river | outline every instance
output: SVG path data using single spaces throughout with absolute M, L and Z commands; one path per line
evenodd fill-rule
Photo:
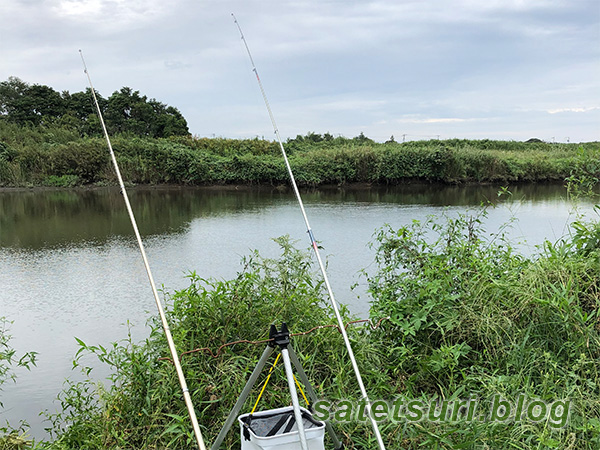
M 53 401 L 67 377 L 72 376 L 71 361 L 78 348 L 75 337 L 91 345 L 105 345 L 124 338 L 130 326 L 135 340 L 145 337 L 145 321 L 157 312 L 119 190 L 114 188 L 75 190 L 6 190 L 0 192 L 0 315 L 11 320 L 12 345 L 18 352 L 35 351 L 39 353 L 37 365 L 31 371 L 17 370 L 17 383 L 5 383 L 0 395 L 5 410 L 0 410 L 0 424 L 8 420 L 14 427 L 22 418 L 31 425 L 31 436 L 45 438 L 43 419 L 37 414 L 58 407 Z M 575 213 L 563 187 L 555 185 L 509 187 L 512 196 L 497 198 L 498 186 L 475 186 L 406 185 L 393 187 L 332 188 L 302 192 L 311 225 L 328 258 L 328 272 L 338 300 L 347 304 L 357 316 L 367 317 L 369 305 L 362 269 L 372 270 L 374 252 L 368 246 L 376 230 L 386 223 L 394 227 L 446 213 L 452 215 L 471 209 L 478 210 L 482 202 L 492 201 L 484 226 L 491 233 L 497 231 L 512 218 L 517 219 L 508 231 L 523 253 L 531 254 L 546 239 L 555 240 L 565 235 Z M 272 238 L 288 234 L 304 249 L 310 247 L 301 213 L 290 190 L 271 188 L 173 188 L 131 188 L 130 196 L 156 282 L 168 292 L 187 286 L 186 274 L 193 270 L 205 278 L 231 278 L 239 271 L 241 258 L 257 248 L 265 256 L 277 256 L 278 249 Z M 581 202 L 579 213 L 592 215 L 593 203 Z

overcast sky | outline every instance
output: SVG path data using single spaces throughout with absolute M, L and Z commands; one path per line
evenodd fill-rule
M 60 91 L 78 92 L 88 87 L 78 51 L 83 51 L 95 87 L 105 98 L 125 85 L 182 111 L 193 135 L 205 136 L 274 138 L 272 127 L 244 47 L 230 13 L 235 13 L 246 37 L 283 138 L 314 132 L 354 137 L 361 132 L 381 142 L 393 135 L 397 141 L 432 137 L 524 140 L 533 137 L 560 142 L 600 141 L 600 2 L 596 0 L 455 0 L 340 1 L 228 0 L 1 0 L 0 5 L 0 82 L 13 75 L 27 82 L 48 85 Z

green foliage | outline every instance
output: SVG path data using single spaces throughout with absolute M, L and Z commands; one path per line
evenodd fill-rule
M 29 369 L 35 365 L 36 356 L 36 352 L 28 352 L 17 359 L 15 350 L 10 345 L 10 339 L 11 337 L 8 333 L 8 327 L 10 324 L 4 317 L 0 317 L 0 391 L 2 385 L 7 381 L 15 381 L 15 377 L 11 370 L 12 366 L 22 367 Z M 3 405 L 0 401 L 0 407 Z
M 16 356 L 16 351 L 11 347 L 10 342 L 11 337 L 8 333 L 8 327 L 10 324 L 4 317 L 0 317 L 0 393 L 2 390 L 2 385 L 8 381 L 16 382 L 16 378 L 12 370 L 13 367 L 21 367 L 29 369 L 35 365 L 37 352 L 28 352 L 19 357 Z M 29 448 L 31 442 L 27 439 L 25 434 L 26 424 L 22 423 L 18 428 L 14 428 L 7 422 L 5 426 L 0 426 L 0 450 L 19 450 Z M 0 416 L 3 405 L 0 401 Z
M 35 84 L 31 85 L 15 77 L 10 77 L 8 80 L 0 83 L 0 120 L 26 127 L 30 126 L 59 127 L 75 130 L 80 136 L 102 136 L 102 130 L 93 101 L 91 89 L 71 94 L 67 91 L 60 93 L 48 86 Z M 128 87 L 124 87 L 119 91 L 114 92 L 108 99 L 104 99 L 99 93 L 95 93 L 110 133 L 128 133 L 139 136 L 147 136 L 156 138 L 189 134 L 186 120 L 177 109 L 146 97 Z
M 303 186 L 356 183 L 400 183 L 412 181 L 452 183 L 469 182 L 527 182 L 568 181 L 572 193 L 576 187 L 586 185 L 585 190 L 596 189 L 591 181 L 600 178 L 598 162 L 599 144 L 559 144 L 453 140 L 378 144 L 365 137 L 346 138 L 310 133 L 288 141 L 285 145 L 296 180 Z M 141 132 L 144 126 L 151 126 L 143 117 L 145 108 L 129 110 L 127 119 L 118 111 L 132 99 L 140 99 L 139 93 L 123 88 L 119 94 L 121 105 L 111 113 L 120 124 L 114 131 L 122 131 L 111 139 L 124 178 L 129 182 L 143 184 L 180 184 L 195 185 L 218 184 L 287 184 L 289 178 L 278 143 L 257 139 L 244 140 L 196 138 L 188 135 L 157 139 L 149 137 L 153 132 Z M 0 185 L 44 185 L 49 178 L 76 175 L 79 183 L 114 183 L 115 177 L 109 162 L 106 141 L 100 137 L 82 137 L 66 125 L 21 126 L 0 119 Z M 85 126 L 100 128 L 93 115 L 88 117 Z
M 593 197 L 598 195 L 596 189 L 600 183 L 600 148 L 580 147 L 577 150 L 577 155 L 571 168 L 570 176 L 566 178 L 568 193 L 573 197 Z
M 460 434 L 449 424 L 426 423 L 423 429 L 405 430 L 406 448 L 415 448 L 419 445 L 459 448 L 530 449 L 544 448 L 595 449 L 600 443 L 600 430 L 597 419 L 600 415 L 600 324 L 598 314 L 600 306 L 600 243 L 597 222 L 575 222 L 573 238 L 552 244 L 547 242 L 536 256 L 529 258 L 518 255 L 501 234 L 488 237 L 480 225 L 485 211 L 475 216 L 463 215 L 440 222 L 431 219 L 394 230 L 385 227 L 378 234 L 376 240 L 378 271 L 370 277 L 370 290 L 374 298 L 372 313 L 373 317 L 389 316 L 391 326 L 377 333 L 399 362 L 388 369 L 390 377 L 404 379 L 404 388 L 409 396 L 416 397 L 423 394 L 444 399 L 460 394 L 486 400 L 498 395 L 515 403 L 519 394 L 546 400 L 570 399 L 572 403 L 570 422 L 565 428 L 553 429 L 546 423 L 498 423 L 484 422 L 460 423 Z
M 587 256 L 600 249 L 600 221 L 592 221 L 586 222 L 579 220 L 572 223 L 571 227 L 573 231 L 570 244 L 567 248 L 583 255 Z M 595 209 L 596 214 L 600 217 L 600 206 L 596 204 Z
M 12 162 L 15 158 L 17 156 L 18 152 L 7 145 L 1 142 L 0 143 L 0 160 L 1 160 L 5 162 Z
M 128 87 L 124 87 L 119 91 L 114 92 L 106 103 L 106 109 L 102 111 L 110 134 L 121 133 L 130 133 L 137 136 L 164 137 L 189 134 L 186 121 L 177 109 L 163 104 L 154 99 L 148 100 L 146 96 L 141 96 L 139 91 L 134 91 Z
M 74 187 L 80 184 L 80 180 L 79 176 L 75 175 L 61 175 L 63 176 L 49 175 L 44 181 L 44 185 L 51 187 Z
M 310 186 L 325 184 L 364 183 L 398 183 L 414 180 L 450 183 L 475 181 L 479 182 L 566 181 L 573 196 L 593 192 L 600 178 L 600 147 L 598 143 L 578 144 L 550 144 L 535 139 L 527 142 L 451 139 L 397 143 L 392 137 L 381 145 L 361 133 L 353 138 L 310 132 L 287 140 L 285 147 L 300 184 Z M 242 140 L 194 138 L 190 136 L 186 121 L 177 109 L 146 97 L 128 87 L 124 87 L 106 99 L 96 93 L 109 132 L 129 151 L 124 160 L 127 170 L 124 176 L 131 182 L 189 184 L 266 183 L 277 184 L 287 182 L 287 176 L 277 143 L 258 139 Z M 95 138 L 103 135 L 89 88 L 84 92 L 56 92 L 51 87 L 27 83 L 13 76 L 0 83 L 0 185 L 44 184 L 48 178 L 77 174 L 80 183 L 109 182 L 114 178 L 99 165 L 97 153 L 106 150 L 105 144 Z M 63 158 L 55 155 L 46 161 L 49 147 L 58 144 L 67 155 Z M 100 174 L 91 174 L 88 169 L 98 169 Z
M 170 357 L 161 328 L 155 322 L 150 337 L 140 344 L 127 340 L 111 347 L 89 346 L 82 342 L 75 365 L 82 372 L 83 381 L 71 382 L 59 396 L 62 412 L 49 415 L 54 442 L 44 444 L 49 448 L 135 448 L 139 449 L 190 448 L 193 435 L 173 366 L 162 358 Z M 205 280 L 192 273 L 189 287 L 169 297 L 169 323 L 180 352 L 206 346 L 215 352 L 222 344 L 242 339 L 262 340 L 268 337 L 269 324 L 286 321 L 292 332 L 306 331 L 316 326 L 335 323 L 330 310 L 319 301 L 323 296 L 323 287 L 316 277 L 307 254 L 294 248 L 287 238 L 278 238 L 282 253 L 279 259 L 266 259 L 255 253 L 243 260 L 243 269 L 235 279 L 227 281 Z M 183 357 L 182 364 L 203 430 L 203 435 L 208 443 L 214 440 L 266 346 L 239 344 L 228 348 L 215 359 L 202 352 Z M 293 344 L 319 395 L 329 398 L 359 398 L 360 394 L 340 334 L 331 328 L 293 339 Z M 380 377 L 383 351 L 360 327 L 349 330 L 362 369 L 368 380 L 368 388 L 383 397 L 392 389 L 387 379 Z M 279 364 L 259 405 L 260 410 L 289 404 L 289 394 L 284 372 Z M 81 356 L 92 353 L 113 369 L 112 386 L 103 386 L 93 380 L 91 368 L 80 366 Z M 348 424 L 344 432 L 369 440 L 368 425 Z M 226 448 L 239 448 L 239 434 L 234 427 L 226 441 Z M 244 409 L 250 411 L 260 387 L 256 386 Z

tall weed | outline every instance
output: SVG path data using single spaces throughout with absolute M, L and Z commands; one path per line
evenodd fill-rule
M 574 239 L 545 244 L 536 257 L 526 258 L 516 253 L 510 243 L 501 236 L 487 238 L 482 225 L 483 213 L 447 218 L 442 224 L 432 219 L 396 229 L 384 228 L 378 234 L 375 242 L 379 269 L 370 279 L 370 290 L 374 299 L 372 310 L 373 317 L 390 316 L 390 326 L 377 333 L 399 362 L 388 369 L 391 377 L 403 378 L 406 391 L 413 397 L 424 395 L 447 399 L 457 394 L 487 400 L 499 395 L 515 404 L 519 395 L 551 401 L 569 399 L 572 403 L 570 421 L 565 428 L 554 429 L 543 423 L 512 422 L 508 423 L 472 422 L 462 424 L 460 433 L 450 424 L 426 423 L 426 430 L 406 430 L 411 443 L 404 448 L 418 448 L 425 436 L 430 435 L 430 443 L 449 448 L 524 448 L 595 449 L 600 443 L 600 367 L 596 363 L 600 358 L 600 277 L 600 247 L 596 238 L 598 222 L 574 225 L 576 231 Z
M 84 381 L 71 382 L 59 396 L 63 411 L 48 416 L 55 441 L 43 444 L 48 448 L 128 448 L 145 449 L 168 448 L 189 448 L 193 437 L 177 378 L 170 363 L 160 359 L 170 357 L 159 323 L 153 323 L 151 337 L 139 344 L 126 340 L 111 347 L 89 346 L 82 342 L 78 357 L 92 353 L 112 368 L 111 385 L 105 386 L 94 380 L 90 367 L 80 367 Z M 227 281 L 205 280 L 192 272 L 189 287 L 169 297 L 169 322 L 180 352 L 206 346 L 215 351 L 222 344 L 239 340 L 262 340 L 268 338 L 269 324 L 287 322 L 291 332 L 306 331 L 316 326 L 335 323 L 328 307 L 320 303 L 323 296 L 322 282 L 317 281 L 309 259 L 305 253 L 295 249 L 287 238 L 279 238 L 282 254 L 279 259 L 266 259 L 255 253 L 245 259 L 243 269 L 235 279 Z M 214 440 L 261 355 L 266 345 L 238 344 L 227 348 L 215 359 L 202 352 L 182 357 L 182 364 L 207 443 Z M 318 394 L 328 398 L 353 398 L 358 400 L 360 396 L 340 333 L 327 328 L 305 337 L 292 338 L 293 344 Z M 370 388 L 380 391 L 380 396 L 390 389 L 388 381 L 379 375 L 384 364 L 382 348 L 363 330 L 352 328 L 349 332 Z M 279 366 L 260 403 L 260 410 L 289 404 L 289 395 L 285 375 Z M 225 448 L 239 448 L 239 433 L 234 429 L 226 439 Z M 351 423 L 344 432 L 354 431 L 368 439 L 368 427 Z M 244 411 L 249 411 L 259 390 L 257 385 Z M 342 313 L 349 318 L 345 308 Z
M 36 363 L 37 352 L 28 352 L 18 357 L 16 352 L 10 343 L 11 337 L 9 333 L 10 322 L 4 317 L 0 317 L 0 393 L 2 390 L 2 385 L 8 382 L 16 382 L 16 378 L 13 370 L 16 367 L 22 367 L 30 370 Z M 31 441 L 26 437 L 27 423 L 21 422 L 17 427 L 7 422 L 4 424 L 0 424 L 0 450 L 20 450 L 30 448 Z M 0 402 L 0 416 L 4 405 Z
M 392 141 L 379 144 L 365 137 L 352 139 L 313 134 L 291 140 L 284 144 L 290 155 L 290 162 L 299 184 L 309 186 L 325 184 L 374 183 L 394 184 L 417 180 L 428 182 L 458 183 L 463 182 L 523 182 L 566 181 L 572 190 L 593 188 L 600 176 L 599 143 L 571 144 L 527 143 L 484 140 L 476 141 L 452 139 L 399 143 Z M 184 136 L 156 139 L 124 133 L 112 136 L 112 142 L 124 177 L 130 182 L 145 184 L 228 184 L 287 183 L 288 177 L 277 143 L 258 138 L 241 140 Z M 116 182 L 109 165 L 105 140 L 97 137 L 80 136 L 67 127 L 54 126 L 22 127 L 0 120 L 0 183 L 7 185 L 43 185 L 49 176 L 77 175 L 80 184 Z

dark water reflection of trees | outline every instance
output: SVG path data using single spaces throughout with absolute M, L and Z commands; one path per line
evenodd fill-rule
M 131 227 L 120 191 L 116 188 L 56 190 L 6 190 L 0 193 L 0 247 L 37 249 L 68 244 L 75 245 L 79 242 L 96 242 L 100 244 L 115 236 L 131 236 Z M 281 203 L 296 201 L 288 188 L 262 187 L 249 188 L 226 187 L 222 188 L 131 188 L 128 192 L 142 236 L 171 234 L 184 232 L 191 221 L 201 217 L 229 214 L 259 208 L 267 208 Z M 486 201 L 497 202 L 499 186 L 448 186 L 431 184 L 411 185 L 396 186 L 367 186 L 333 187 L 303 192 L 303 199 L 308 204 L 366 203 L 447 206 L 474 206 Z M 549 200 L 558 200 L 565 197 L 566 191 L 561 185 L 521 185 L 509 187 L 515 199 L 525 198 L 530 201 Z

